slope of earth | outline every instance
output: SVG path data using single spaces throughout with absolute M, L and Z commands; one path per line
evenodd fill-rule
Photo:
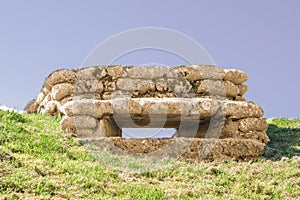
M 28 115 L 16 113 L 12 111 L 0 111 L 0 199 L 197 199 L 201 198 L 208 199 L 298 199 L 300 195 L 300 120 L 278 119 L 268 120 L 269 125 L 268 134 L 270 141 L 263 157 L 255 161 L 243 162 L 235 162 L 231 161 L 190 163 L 183 161 L 178 161 L 162 169 L 141 173 L 133 173 L 129 174 L 122 171 L 114 170 L 98 161 L 94 156 L 87 151 L 87 146 L 77 141 L 72 135 L 61 132 L 59 124 L 60 119 L 37 114 Z

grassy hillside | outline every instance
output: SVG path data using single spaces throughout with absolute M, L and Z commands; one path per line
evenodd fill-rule
M 267 147 L 264 157 L 255 161 L 239 163 L 230 161 L 192 164 L 185 162 L 178 162 L 171 166 L 157 171 L 140 174 L 128 174 L 110 169 L 102 164 L 86 151 L 86 146 L 79 143 L 73 136 L 61 132 L 59 125 L 60 118 L 54 118 L 41 115 L 23 115 L 12 112 L 0 111 L 0 199 L 139 199 L 271 199 L 300 199 L 300 120 L 276 119 L 268 120 L 269 126 L 268 134 L 271 140 Z

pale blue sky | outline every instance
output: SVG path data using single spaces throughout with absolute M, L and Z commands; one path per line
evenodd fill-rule
M 261 105 L 265 111 L 265 117 L 300 117 L 300 109 L 299 104 L 300 96 L 298 88 L 300 84 L 299 74 L 300 60 L 300 1 L 286 0 L 256 0 L 242 1 L 238 0 L 178 1 L 161 1 L 157 0 L 145 1 L 78 1 L 74 0 L 52 1 L 17 1 L 0 1 L 0 57 L 1 63 L 0 86 L 0 103 L 22 109 L 26 102 L 37 95 L 43 83 L 44 79 L 51 71 L 61 68 L 75 68 L 79 66 L 94 47 L 102 41 L 115 34 L 129 29 L 143 27 L 162 27 L 176 30 L 193 38 L 205 48 L 217 64 L 224 68 L 238 68 L 248 73 L 250 79 L 247 83 L 250 88 L 246 95 L 247 99 L 255 102 Z M 123 64 L 160 63 L 170 65 L 176 65 L 185 64 L 183 60 L 163 53 L 149 52 L 133 54 L 118 60 Z

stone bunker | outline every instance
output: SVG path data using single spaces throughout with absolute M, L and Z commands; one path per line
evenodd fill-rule
M 75 133 L 80 138 L 102 147 L 113 145 L 118 148 L 117 153 L 121 151 L 141 154 L 145 153 L 154 152 L 175 141 L 174 145 L 170 145 L 164 149 L 165 155 L 193 161 L 226 159 L 235 160 L 247 160 L 259 158 L 264 153 L 264 147 L 269 140 L 266 134 L 267 124 L 263 117 L 263 111 L 260 106 L 252 102 L 248 102 L 243 96 L 249 88 L 244 84 L 248 79 L 247 73 L 234 69 L 223 69 L 216 66 L 198 65 L 170 67 L 155 66 L 147 67 L 113 65 L 115 66 L 99 66 L 67 70 L 58 70 L 51 73 L 47 78 L 38 96 L 26 106 L 25 111 L 29 113 L 42 113 L 54 116 L 59 115 L 63 116 L 61 126 L 64 131 Z M 128 139 L 122 138 L 122 128 L 176 128 L 176 134 L 174 138 L 146 138 Z M 204 154 L 199 155 L 207 144 L 211 146 L 208 152 Z M 178 151 L 182 143 L 186 147 L 184 152 Z

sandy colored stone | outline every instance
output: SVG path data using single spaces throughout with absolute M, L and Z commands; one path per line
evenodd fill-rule
M 73 94 L 74 90 L 74 85 L 72 84 L 66 83 L 63 83 L 55 85 L 52 87 L 51 94 L 51 98 L 54 100 L 59 101 L 68 96 L 71 96 Z
M 64 116 L 61 121 L 60 124 L 61 127 L 63 131 L 70 133 L 76 133 L 76 127 L 75 122 L 73 117 Z
M 113 114 L 113 109 L 112 102 L 110 101 L 95 101 L 95 110 L 96 114 L 95 118 L 96 116 L 99 120 L 100 119 L 104 116 L 108 116 Z
M 219 138 L 222 139 L 226 138 L 243 139 L 249 139 L 266 144 L 270 141 L 269 140 L 268 136 L 267 136 L 265 131 L 258 131 L 260 130 L 254 131 L 250 130 L 246 132 L 242 132 L 242 131 L 236 129 L 236 127 L 227 127 L 229 126 L 225 127 L 224 128 Z M 229 130 L 232 129 L 232 131 Z
M 237 101 L 246 101 L 246 100 L 243 96 L 239 96 L 239 95 L 235 97 L 234 100 Z
M 58 102 L 62 105 L 62 106 L 69 102 L 73 101 L 74 97 L 72 96 L 68 96 L 66 97 L 65 97 Z
M 39 105 L 37 112 L 40 112 L 45 109 L 46 106 L 49 101 L 51 101 L 51 94 L 49 94 L 45 96 L 43 100 Z
M 46 114 L 50 116 L 57 116 L 62 114 L 61 107 L 62 106 L 58 103 L 60 102 L 54 101 L 50 100 L 52 101 L 47 102 L 47 103 L 45 107 L 45 108 L 40 111 L 42 114 Z
M 93 94 L 98 92 L 99 93 L 103 92 L 104 88 L 102 83 L 97 79 L 92 79 L 88 80 L 77 80 L 74 85 L 74 95 L 87 94 Z
M 138 99 L 136 101 L 128 98 L 116 98 L 118 99 L 113 99 L 111 102 L 113 113 L 115 115 L 124 115 L 128 116 L 129 114 L 134 115 L 141 115 L 142 113 L 142 104 L 144 104 L 140 102 L 144 100 Z
M 192 86 L 187 80 L 183 79 L 168 79 L 165 81 L 168 89 L 168 92 L 174 93 L 175 96 L 183 96 L 180 94 L 185 94 L 194 93 L 194 91 L 191 91 L 192 87 Z
M 75 133 L 77 130 L 86 129 L 94 129 L 97 127 L 97 123 L 98 121 L 93 117 L 85 115 L 80 115 L 82 116 L 71 116 L 73 117 L 64 116 L 61 122 L 61 126 L 64 131 L 71 132 Z
M 166 92 L 166 91 L 174 93 L 175 96 L 177 96 L 181 94 L 187 94 L 191 92 L 192 87 L 190 83 L 187 80 L 183 79 L 172 79 L 160 78 L 155 81 L 155 86 L 157 91 L 160 92 Z
M 81 68 L 76 71 L 76 81 L 74 85 L 75 89 L 74 88 L 74 92 L 76 95 L 81 94 L 100 93 L 102 93 L 104 89 L 102 79 L 106 77 L 107 74 L 104 66 L 97 66 L 99 67 L 95 67 Z
M 200 122 L 198 128 L 196 125 L 198 124 L 190 124 L 189 126 L 177 128 L 178 136 L 178 137 L 197 138 L 208 138 L 225 139 L 229 138 L 238 139 L 251 139 L 259 142 L 266 143 L 269 141 L 269 140 L 265 132 L 266 130 L 263 128 L 258 128 L 254 129 L 253 127 L 247 127 L 247 130 L 243 132 L 239 129 L 240 122 L 238 121 L 234 121 L 226 119 L 225 119 L 211 123 L 214 121 L 207 120 Z
M 238 101 L 227 101 L 225 104 L 226 111 L 227 117 L 235 119 L 239 119 L 249 117 L 255 117 L 259 118 L 263 117 L 263 111 L 260 106 L 252 102 Z
M 157 118 L 168 115 L 168 120 L 177 119 L 183 116 L 183 118 L 192 120 L 200 117 L 209 117 L 218 113 L 224 110 L 224 114 L 231 118 L 238 119 L 249 117 L 262 117 L 262 109 L 256 104 L 249 102 L 223 101 L 219 101 L 207 98 L 192 98 L 188 99 L 184 98 L 118 98 L 111 100 L 79 100 L 76 104 L 72 103 L 67 103 L 64 107 L 66 114 L 70 116 L 74 115 L 74 111 L 71 110 L 75 108 L 76 114 L 86 114 L 100 118 L 104 115 L 110 115 L 114 114 L 125 115 L 129 114 L 133 117 L 138 116 L 146 117 L 150 115 Z
M 131 66 L 133 67 L 129 67 L 127 71 L 127 77 L 133 79 L 144 79 L 151 80 L 158 79 L 163 77 L 170 78 L 174 78 L 174 74 L 176 76 L 172 71 L 172 68 L 165 67 L 161 66 L 141 67 L 137 66 Z
M 237 85 L 238 89 L 239 89 L 239 93 L 237 93 L 241 96 L 243 96 L 248 90 L 248 86 L 244 84 L 239 84 L 241 85 Z
M 139 79 L 133 79 L 125 78 L 121 78 L 117 81 L 116 85 L 118 90 L 127 91 L 139 91 L 139 93 L 143 94 L 148 92 L 149 91 L 155 91 L 155 82 L 151 81 L 153 80 Z
M 207 161 L 222 160 L 245 161 L 259 158 L 263 153 L 265 144 L 251 140 L 243 139 L 226 139 L 218 140 L 198 138 L 183 138 L 161 139 L 145 138 L 147 139 L 126 139 L 118 137 L 102 138 L 89 141 L 91 143 L 111 152 L 112 154 L 129 155 L 143 158 L 146 156 L 160 160 L 168 157 L 181 160 L 187 160 L 192 162 Z
M 97 127 L 97 119 L 93 118 L 95 117 L 89 116 L 73 116 L 75 123 L 76 127 L 78 127 L 80 129 L 85 128 L 89 129 L 93 129 Z
M 104 92 L 102 96 L 102 99 L 105 100 L 109 100 L 113 98 L 113 94 L 110 92 Z
M 94 80 L 98 81 L 106 76 L 107 74 L 106 70 L 106 66 L 96 66 L 92 67 L 80 68 L 76 70 L 76 81 L 81 80 Z
M 67 103 L 63 106 L 63 108 L 65 115 L 70 117 L 76 115 L 84 115 L 95 116 L 95 113 L 94 100 L 87 99 L 83 99 L 81 100 L 71 101 Z
M 240 70 L 234 69 L 224 69 L 225 73 L 224 79 L 225 81 L 229 81 L 237 85 L 240 84 L 241 84 L 247 81 L 248 79 L 248 75 L 244 72 Z
M 206 65 L 192 65 L 190 66 L 179 66 L 174 68 L 174 72 L 177 73 L 179 73 L 189 81 L 195 81 L 199 80 L 212 79 L 221 80 L 223 79 L 225 74 L 223 69 L 219 68 L 221 67 Z
M 38 105 L 41 104 L 47 95 L 49 93 L 43 93 L 45 92 L 41 91 L 36 98 L 35 101 Z
M 87 99 L 81 99 L 83 100 L 79 100 L 66 103 L 63 107 L 65 114 L 65 115 L 69 116 L 80 115 L 85 115 L 92 116 L 96 118 L 100 119 L 105 115 L 112 115 L 113 113 L 113 109 L 111 101 L 107 101 L 101 100 L 102 101 L 97 100 Z
M 100 94 L 102 94 L 106 89 L 107 91 L 107 86 L 104 85 L 104 81 L 99 81 L 98 83 L 97 81 L 97 86 L 95 92 L 95 93 Z
M 246 118 L 238 121 L 239 123 L 239 130 L 243 132 L 256 131 L 266 131 L 268 127 L 268 123 L 264 119 L 260 118 Z
M 224 81 L 224 85 L 227 97 L 228 96 L 234 97 L 237 96 L 239 93 L 239 89 L 236 85 L 229 81 Z
M 47 87 L 42 87 L 41 91 L 39 92 L 42 93 L 42 92 L 46 95 L 48 95 L 50 91 L 51 87 L 49 90 Z
M 107 80 L 103 83 L 104 91 L 108 92 L 112 92 L 116 90 L 116 83 L 115 82 L 107 81 Z
M 157 91 L 162 92 L 169 90 L 168 89 L 168 85 L 165 80 L 166 79 L 161 79 L 163 78 L 156 80 L 155 85 Z
M 28 102 L 27 103 L 24 108 L 25 113 L 32 114 L 32 113 L 36 113 L 39 106 L 39 104 L 35 102 L 37 101 L 34 99 Z
M 121 77 L 126 76 L 126 69 L 125 71 L 124 67 L 120 66 L 109 66 L 106 68 L 107 72 L 107 73 L 110 77 L 111 75 L 112 80 L 116 80 Z
M 52 87 L 57 84 L 64 83 L 69 83 L 73 84 L 75 82 L 76 78 L 76 73 L 72 70 L 58 70 L 56 71 L 55 71 L 48 76 L 45 81 L 44 86 L 46 88 L 49 90 L 51 90 Z
M 96 131 L 95 129 L 87 128 L 82 128 L 80 129 L 76 129 L 75 136 L 82 139 L 83 140 L 85 140 L 93 138 L 97 138 L 97 134 L 95 133 Z
M 201 113 L 201 116 L 209 116 L 213 113 L 218 109 L 214 104 L 216 103 L 209 99 L 195 99 L 175 98 L 167 98 L 163 99 L 153 98 L 133 98 L 129 99 L 114 99 L 114 112 L 120 115 L 130 113 L 132 118 L 135 115 L 147 116 L 152 115 L 150 116 L 159 118 L 162 116 L 167 115 L 171 117 L 183 115 L 184 117 L 192 119 L 193 115 L 199 116 Z M 135 105 L 130 108 L 132 109 L 128 109 L 128 105 Z M 139 112 L 142 110 L 142 113 Z
M 240 132 L 240 135 L 236 138 L 241 138 L 250 139 L 266 144 L 270 141 L 265 131 L 249 131 L 247 132 Z
M 104 117 L 99 121 L 99 125 L 98 128 L 95 133 L 97 137 L 122 137 L 122 132 L 121 128 L 119 128 L 117 124 L 113 118 L 111 117 L 106 117 L 108 116 Z
M 238 95 L 239 91 L 238 87 L 231 82 L 230 81 L 214 80 L 202 80 L 204 81 L 200 81 L 199 85 L 196 90 L 196 93 L 198 93 L 206 95 L 212 95 L 212 96 L 216 95 L 223 96 L 227 96 L 225 95 L 234 97 Z
M 121 99 L 115 100 L 114 112 L 114 116 L 117 116 L 120 121 L 124 122 L 123 127 L 130 128 L 131 124 L 127 124 L 128 121 L 132 120 L 137 123 L 144 126 L 151 128 L 160 127 L 164 126 L 166 128 L 174 128 L 178 127 L 181 121 L 189 121 L 192 123 L 197 123 L 200 117 L 209 117 L 219 109 L 217 104 L 213 101 L 209 101 L 209 99 L 189 99 L 189 100 L 177 98 L 170 99 L 170 98 L 163 99 L 136 98 L 132 99 L 128 99 L 125 104 L 125 99 Z M 129 107 L 130 103 L 135 106 Z M 151 126 L 146 124 L 151 122 Z

